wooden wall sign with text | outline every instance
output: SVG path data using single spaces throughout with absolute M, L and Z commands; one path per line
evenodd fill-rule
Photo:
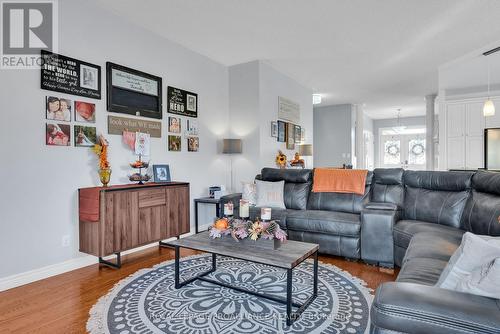
M 156 138 L 161 138 L 161 122 L 144 120 L 132 118 L 124 117 L 108 116 L 108 134 L 122 135 L 125 130 L 134 132 L 149 133 L 151 137 Z

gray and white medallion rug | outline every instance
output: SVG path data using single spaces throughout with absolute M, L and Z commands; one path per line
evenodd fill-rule
M 267 333 L 367 333 L 369 328 L 369 309 L 372 301 L 371 290 L 366 287 L 364 282 L 332 265 L 320 263 L 319 267 L 318 296 L 292 326 L 286 327 L 286 305 L 199 280 L 193 282 L 179 289 L 174 288 L 174 261 L 169 261 L 148 269 L 143 269 L 121 281 L 91 309 L 86 329 L 92 334 L 113 333 L 182 333 L 186 334 Z M 286 271 L 276 268 L 220 256 L 217 260 L 217 270 L 208 277 L 244 288 L 284 298 L 286 294 Z M 311 295 L 313 264 L 308 260 L 293 270 L 293 293 L 294 301 L 303 302 Z M 182 258 L 180 263 L 181 281 L 202 273 L 211 268 L 211 256 L 199 255 Z

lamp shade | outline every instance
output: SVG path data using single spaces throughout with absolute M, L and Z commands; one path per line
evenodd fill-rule
M 233 154 L 242 153 L 242 140 L 240 139 L 223 139 L 223 148 L 222 153 L 227 154 Z
M 303 145 L 299 145 L 299 155 L 302 156 L 312 156 L 313 154 L 313 149 L 312 144 L 301 144 Z
M 489 99 L 485 101 L 483 108 L 483 115 L 486 116 L 494 116 L 495 114 L 495 108 L 494 104 L 492 100 L 488 98 Z

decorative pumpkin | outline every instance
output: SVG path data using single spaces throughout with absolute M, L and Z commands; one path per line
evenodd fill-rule
M 228 220 L 224 218 L 220 218 L 222 219 L 217 219 L 214 224 L 213 227 L 219 230 L 224 230 L 228 228 L 229 226 Z

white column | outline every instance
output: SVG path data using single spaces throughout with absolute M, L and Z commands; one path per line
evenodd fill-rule
M 434 147 L 434 134 L 435 128 L 434 124 L 435 116 L 435 104 L 436 94 L 432 94 L 425 96 L 426 104 L 426 170 L 434 170 L 435 167 L 434 164 L 435 157 L 434 156 L 435 152 Z

